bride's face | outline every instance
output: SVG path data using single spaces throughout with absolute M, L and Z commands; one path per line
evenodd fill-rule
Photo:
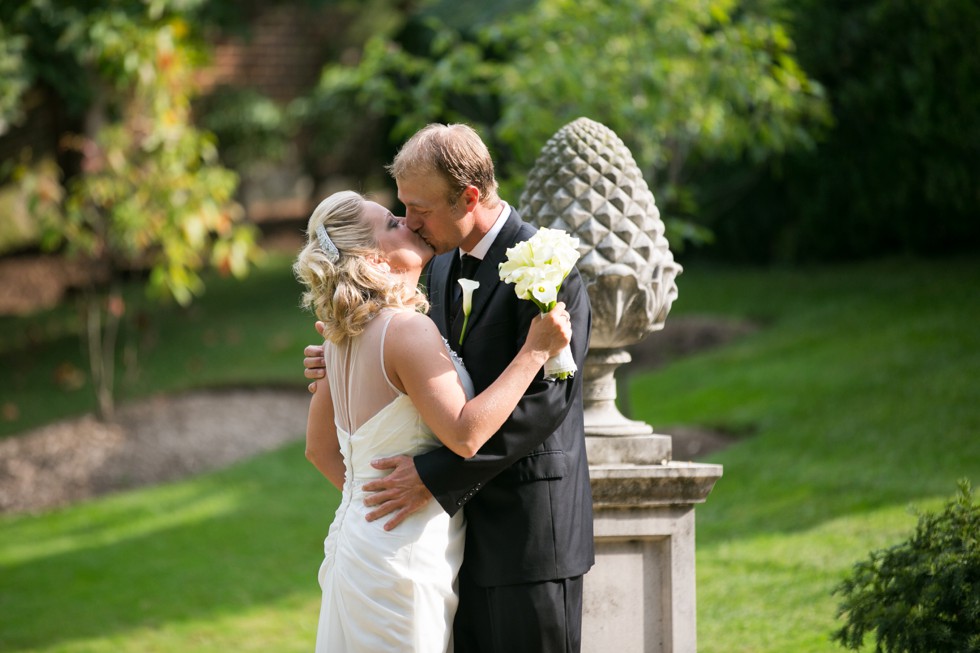
M 417 234 L 406 227 L 404 218 L 395 217 L 389 210 L 377 203 L 369 201 L 365 203 L 364 219 L 372 225 L 379 248 L 384 254 L 391 269 L 396 272 L 420 272 L 433 256 L 435 252 Z

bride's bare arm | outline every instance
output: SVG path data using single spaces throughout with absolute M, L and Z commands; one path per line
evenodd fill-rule
M 345 469 L 340 451 L 334 419 L 332 399 L 328 383 L 322 382 L 317 392 L 311 397 L 306 434 L 306 458 L 338 489 L 344 487 Z
M 442 443 L 458 455 L 469 458 L 503 425 L 534 378 L 549 357 L 559 352 L 571 339 L 571 327 L 562 303 L 554 311 L 534 320 L 526 342 L 515 358 L 495 382 L 479 395 L 467 401 L 453 364 L 435 325 L 430 319 L 419 314 L 408 314 L 391 322 L 385 346 L 385 362 L 393 383 L 409 395 L 425 422 Z

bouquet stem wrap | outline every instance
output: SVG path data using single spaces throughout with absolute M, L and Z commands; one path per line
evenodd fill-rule
M 573 376 L 578 369 L 573 356 L 570 346 L 566 345 L 557 355 L 552 357 L 547 360 L 544 366 L 544 377 L 549 380 L 564 380 Z

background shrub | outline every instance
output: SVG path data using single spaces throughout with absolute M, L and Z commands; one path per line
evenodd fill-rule
M 898 653 L 902 652 L 975 653 L 980 650 L 980 506 L 974 503 L 969 482 L 963 479 L 959 484 L 960 492 L 940 513 L 921 515 L 913 538 L 889 549 L 872 553 L 869 560 L 856 564 L 852 574 L 835 591 L 844 597 L 837 614 L 847 619 L 845 625 L 833 635 L 846 648 L 857 650 L 862 646 L 866 634 L 874 634 L 877 652 Z

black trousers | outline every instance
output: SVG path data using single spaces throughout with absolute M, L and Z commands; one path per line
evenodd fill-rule
M 455 653 L 579 653 L 581 646 L 581 628 L 583 585 L 583 577 L 495 587 L 478 587 L 461 572 L 459 579 L 460 600 L 454 624 Z

